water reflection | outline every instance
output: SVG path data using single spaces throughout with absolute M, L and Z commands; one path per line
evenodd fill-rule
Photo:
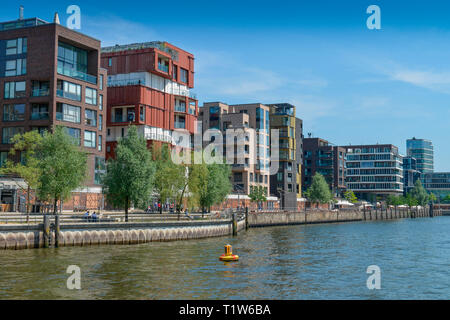
M 445 216 L 432 219 L 423 219 L 265 228 L 252 229 L 235 238 L 228 237 L 180 242 L 142 244 L 131 246 L 99 246 L 0 252 L 0 299 L 250 299 L 446 299 L 450 298 L 450 280 L 448 266 L 450 259 L 450 219 Z M 366 287 L 366 267 L 373 264 L 380 266 L 382 273 L 382 290 L 369 291 Z M 71 291 L 66 288 L 67 275 L 66 270 L 69 265 L 79 265 L 82 272 L 82 291 Z M 241 257 L 239 262 L 223 262 L 218 259 L 226 243 L 233 245 L 233 252 Z

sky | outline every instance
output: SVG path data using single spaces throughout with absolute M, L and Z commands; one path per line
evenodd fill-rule
M 59 13 L 61 24 L 65 25 L 69 16 L 66 12 L 68 5 L 77 4 L 81 10 L 81 32 L 101 40 L 104 46 L 157 40 L 167 41 L 195 55 L 195 91 L 200 105 L 209 101 L 220 101 L 230 104 L 259 102 L 264 103 L 289 102 L 297 107 L 296 116 L 304 120 L 304 135 L 324 138 L 335 145 L 389 143 L 398 146 L 401 153 L 406 154 L 406 139 L 414 137 L 433 140 L 435 154 L 435 171 L 450 171 L 450 1 L 427 1 L 325 0 L 267 1 L 263 0 L 193 1 L 53 1 L 11 0 L 1 4 L 0 21 L 16 20 L 20 3 L 25 7 L 25 18 L 36 17 L 52 22 L 55 11 Z M 365 12 L 370 5 L 378 5 L 381 13 L 381 30 L 369 30 L 365 22 L 372 15 Z

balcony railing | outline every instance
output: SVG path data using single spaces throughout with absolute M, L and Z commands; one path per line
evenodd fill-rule
M 177 129 L 185 129 L 185 123 L 183 122 L 175 122 L 174 127 Z
M 93 84 L 97 84 L 97 77 L 90 75 L 74 69 L 70 68 L 65 68 L 61 66 L 58 66 L 57 70 L 58 74 L 60 74 L 73 78 L 88 82 Z
M 49 113 L 47 112 L 36 112 L 31 114 L 31 120 L 48 120 L 49 118 Z
M 31 96 L 34 97 L 50 96 L 49 95 L 49 89 L 33 89 L 32 92 Z
M 177 105 L 179 106 L 176 105 L 175 107 L 175 111 L 177 112 L 181 112 L 185 113 L 186 112 L 186 108 L 185 106 L 181 106 Z
M 60 97 L 66 98 L 71 100 L 80 101 L 81 101 L 81 96 L 78 95 L 73 93 L 68 92 L 61 90 L 57 90 L 57 96 Z

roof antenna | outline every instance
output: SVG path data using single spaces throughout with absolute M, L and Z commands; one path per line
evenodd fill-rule
M 23 20 L 24 18 L 24 9 L 23 5 L 20 5 L 19 12 L 19 20 Z

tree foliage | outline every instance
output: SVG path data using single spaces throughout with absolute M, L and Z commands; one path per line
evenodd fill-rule
M 54 206 L 55 215 L 57 211 L 56 207 L 59 200 L 65 200 L 70 197 L 72 191 L 82 186 L 86 179 L 87 163 L 87 154 L 81 150 L 74 139 L 68 135 L 63 127 L 58 126 L 54 128 L 53 133 L 45 132 L 37 155 L 39 159 L 39 164 L 41 173 L 38 180 L 39 185 L 38 194 L 40 199 L 48 201 L 53 200 Z
M 306 196 L 312 203 L 319 203 L 323 204 L 328 203 L 333 199 L 332 194 L 328 185 L 325 179 L 320 173 L 316 173 L 313 177 L 311 186 L 307 189 Z
M 103 179 L 104 190 L 107 196 L 108 201 L 114 205 L 125 209 L 125 221 L 128 221 L 128 210 L 133 203 L 136 206 L 141 206 L 148 202 L 154 181 L 155 167 L 151 157 L 151 153 L 147 148 L 147 144 L 145 139 L 139 135 L 135 126 L 130 126 L 126 136 L 118 141 L 115 153 L 115 158 L 108 161 L 107 166 L 107 172 Z
M 353 203 L 353 204 L 358 202 L 358 200 L 353 191 L 351 190 L 347 190 L 344 194 L 345 199 L 351 203 Z
M 415 182 L 414 187 L 410 192 L 411 197 L 416 200 L 418 205 L 425 206 L 429 201 L 429 195 L 423 186 L 420 180 L 419 179 Z

